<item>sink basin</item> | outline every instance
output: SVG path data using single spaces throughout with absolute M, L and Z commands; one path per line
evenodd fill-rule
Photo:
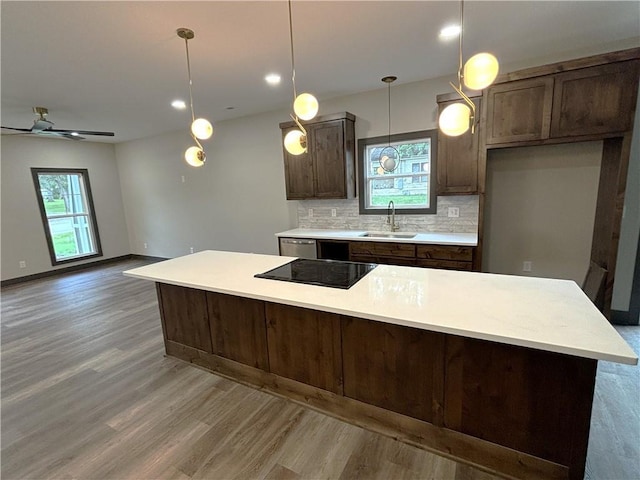
M 359 236 L 363 237 L 380 238 L 390 238 L 409 239 L 413 238 L 417 235 L 414 233 L 406 233 L 384 232 L 367 232 Z

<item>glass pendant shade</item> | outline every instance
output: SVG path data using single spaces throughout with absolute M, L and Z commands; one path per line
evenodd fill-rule
M 188 164 L 194 167 L 198 167 L 203 166 L 206 160 L 206 155 L 204 151 L 200 148 L 196 146 L 192 146 L 185 151 L 185 159 Z
M 296 97 L 293 106 L 294 111 L 297 116 L 298 117 L 303 120 L 310 120 L 314 118 L 318 112 L 319 106 L 317 99 L 312 95 L 308 93 L 302 93 Z
M 284 140 L 284 144 L 285 148 L 290 154 L 295 155 L 299 155 L 306 152 L 306 138 L 302 131 L 295 129 L 287 133 Z
M 463 103 L 455 103 L 446 107 L 441 113 L 439 119 L 439 125 L 440 129 L 445 135 L 452 136 L 458 136 L 464 134 L 470 127 L 471 108 Z
M 194 120 L 191 126 L 191 131 L 194 136 L 199 139 L 204 140 L 208 139 L 212 136 L 213 132 L 213 128 L 210 122 L 206 119 L 202 118 L 197 118 L 199 119 Z
M 495 56 L 489 53 L 478 53 L 470 58 L 464 65 L 463 76 L 463 82 L 469 89 L 476 90 L 481 90 L 491 85 L 498 75 L 499 69 L 499 63 Z

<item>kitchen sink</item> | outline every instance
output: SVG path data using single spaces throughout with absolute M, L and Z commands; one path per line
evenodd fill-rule
M 413 238 L 418 234 L 412 233 L 406 233 L 384 232 L 367 232 L 359 236 L 363 237 L 378 238 L 388 238 L 409 239 Z

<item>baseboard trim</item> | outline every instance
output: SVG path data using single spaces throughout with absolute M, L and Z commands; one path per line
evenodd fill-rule
M 81 270 L 103 266 L 106 264 L 114 263 L 125 260 L 134 259 L 139 259 L 157 261 L 162 261 L 167 259 L 165 258 L 130 254 L 109 258 L 66 267 L 48 271 L 0 281 L 0 288 L 43 278 L 65 274 Z
M 638 312 L 629 311 L 611 310 L 611 323 L 615 325 L 639 325 L 640 315 Z

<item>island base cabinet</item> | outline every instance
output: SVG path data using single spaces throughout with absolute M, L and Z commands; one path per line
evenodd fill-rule
M 210 353 L 212 353 L 211 338 L 206 305 L 206 295 L 204 291 L 167 284 L 158 283 L 156 287 L 160 309 L 163 332 L 165 339 Z
M 569 478 L 582 479 L 584 475 L 597 361 L 525 348 L 448 335 L 446 340 L 445 389 L 445 427 L 569 467 Z
M 262 301 L 211 292 L 207 292 L 207 305 L 209 317 L 213 353 L 247 365 L 268 371 L 269 369 L 267 349 L 264 302 Z
M 379 322 L 347 317 L 343 317 L 342 327 L 344 384 L 345 396 L 389 410 L 436 424 L 442 424 L 442 362 L 444 339 L 442 334 Z
M 342 353 L 339 315 L 279 304 L 266 303 L 266 313 L 270 371 L 275 374 L 342 395 L 343 391 L 342 368 Z

